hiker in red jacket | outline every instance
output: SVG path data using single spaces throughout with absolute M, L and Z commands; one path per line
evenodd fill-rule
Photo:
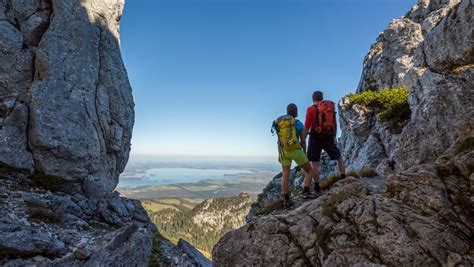
M 307 109 L 305 125 L 302 135 L 303 140 L 306 140 L 307 135 L 309 132 L 309 142 L 307 154 L 309 160 L 310 160 L 316 175 L 313 177 L 315 193 L 321 191 L 319 184 L 320 161 L 321 153 L 324 148 L 331 160 L 336 160 L 337 162 L 339 173 L 342 179 L 346 178 L 345 170 L 345 166 L 339 149 L 335 141 L 337 128 L 335 104 L 331 101 L 323 99 L 323 93 L 320 91 L 315 91 L 312 97 L 313 103 L 314 104 Z M 305 187 L 304 191 L 309 192 L 309 187 Z

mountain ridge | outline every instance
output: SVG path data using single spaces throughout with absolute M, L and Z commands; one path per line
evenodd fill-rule
M 177 209 L 173 208 L 160 207 L 158 210 L 153 210 L 151 205 L 144 204 L 151 219 L 157 226 L 158 230 L 163 237 L 168 239 L 177 245 L 180 239 L 184 239 L 198 249 L 208 253 L 210 255 L 215 244 L 224 234 L 231 230 L 239 228 L 245 224 L 245 217 L 248 212 L 253 201 L 250 195 L 242 193 L 235 197 L 213 198 L 205 200 L 194 206 L 191 210 L 187 207 Z M 146 202 L 151 200 L 141 200 Z

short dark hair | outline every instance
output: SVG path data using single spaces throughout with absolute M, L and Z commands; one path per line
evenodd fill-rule
M 287 115 L 290 115 L 294 117 L 295 119 L 298 115 L 298 109 L 296 105 L 297 104 L 292 103 L 287 106 Z
M 319 91 L 315 91 L 312 96 L 313 100 L 316 101 L 322 101 L 323 99 L 323 92 Z

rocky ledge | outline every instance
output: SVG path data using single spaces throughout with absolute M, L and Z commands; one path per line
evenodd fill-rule
M 88 198 L 80 194 L 71 195 L 60 192 L 49 190 L 43 187 L 31 184 L 31 180 L 26 175 L 2 173 L 0 179 L 0 256 L 0 266 L 109 266 L 118 261 L 125 266 L 146 266 L 151 252 L 151 237 L 155 227 L 150 221 L 139 201 L 122 198 L 116 192 L 105 195 L 99 200 Z
M 392 266 L 454 266 L 458 264 L 466 266 L 474 266 L 474 154 L 473 140 L 472 136 L 459 142 L 445 155 L 439 158 L 436 163 L 419 165 L 386 178 L 384 190 L 374 187 L 364 179 L 348 178 L 338 182 L 322 196 L 317 199 L 305 203 L 296 209 L 279 214 L 257 217 L 245 226 L 224 236 L 215 247 L 213 253 L 213 260 L 216 266 L 344 266 L 357 264 L 361 266 L 387 265 Z
M 349 169 L 355 170 L 368 166 L 376 168 L 378 173 L 387 174 L 394 169 L 403 170 L 416 164 L 433 162 L 451 146 L 460 135 L 467 124 L 471 124 L 474 113 L 474 41 L 474 0 L 419 0 L 406 15 L 391 21 L 385 30 L 379 34 L 375 43 L 371 47 L 364 61 L 362 73 L 357 92 L 376 91 L 386 88 L 405 88 L 409 90 L 408 102 L 411 112 L 410 118 L 402 123 L 400 132 L 391 130 L 375 111 L 369 107 L 349 104 L 347 97 L 339 102 L 340 125 L 342 132 L 340 143 L 344 159 Z

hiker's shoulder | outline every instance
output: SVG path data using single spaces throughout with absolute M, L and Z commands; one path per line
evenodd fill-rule
M 307 112 L 312 112 L 316 110 L 316 106 L 314 105 L 312 105 L 307 108 Z
M 291 115 L 281 115 L 283 116 L 278 116 L 280 117 L 276 118 L 275 122 L 277 122 L 277 123 L 284 120 L 289 120 L 294 117 L 290 116 Z

